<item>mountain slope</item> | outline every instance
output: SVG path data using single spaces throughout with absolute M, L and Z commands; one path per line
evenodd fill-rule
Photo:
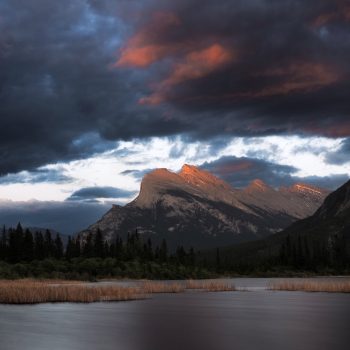
M 124 238 L 128 231 L 138 230 L 141 234 L 155 241 L 159 241 L 164 237 L 172 247 L 180 244 L 186 246 L 194 246 L 200 248 L 219 246 L 266 237 L 284 228 L 296 220 L 312 214 L 319 206 L 326 195 L 327 191 L 312 188 L 304 185 L 302 192 L 296 188 L 287 188 L 276 190 L 259 181 L 254 181 L 247 189 L 240 190 L 232 188 L 229 184 L 209 173 L 193 166 L 184 165 L 179 173 L 171 172 L 166 169 L 158 169 L 148 174 L 143 178 L 139 195 L 135 200 L 123 207 L 115 205 L 96 223 L 81 233 L 83 236 L 101 230 L 106 240 L 113 240 L 117 234 Z
M 222 251 L 223 258 L 229 261 L 232 265 L 262 262 L 280 255 L 282 247 L 288 242 L 299 244 L 299 242 L 308 242 L 307 254 L 306 259 L 313 259 L 321 251 L 323 263 L 331 264 L 338 263 L 342 260 L 350 259 L 350 180 L 338 189 L 327 196 L 320 208 L 310 217 L 297 221 L 284 230 L 273 236 L 257 241 L 235 246 L 227 247 Z M 210 259 L 215 260 L 215 252 L 207 252 Z M 316 258 L 320 261 L 320 256 Z

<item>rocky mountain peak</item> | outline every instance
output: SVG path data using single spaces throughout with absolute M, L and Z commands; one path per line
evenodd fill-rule
M 310 192 L 316 194 L 322 194 L 324 191 L 321 189 L 314 186 L 302 183 L 297 183 L 293 185 L 292 185 L 290 189 L 293 191 L 300 192 Z
M 246 189 L 249 192 L 262 192 L 273 191 L 273 188 L 272 188 L 266 184 L 266 183 L 259 179 L 256 179 L 252 181 Z
M 225 189 L 231 191 L 232 187 L 229 184 L 210 173 L 195 166 L 191 165 L 185 164 L 179 173 L 179 176 L 185 180 L 189 184 L 193 186 L 201 188 L 201 187 L 210 188 L 220 188 Z
M 149 207 L 155 204 L 158 200 L 161 195 L 167 191 L 173 189 L 186 189 L 186 185 L 183 180 L 179 175 L 164 168 L 159 168 L 145 175 L 142 180 L 140 188 L 140 192 L 138 196 L 134 201 L 129 204 L 134 205 L 141 207 Z
M 320 198 L 324 199 L 327 194 L 329 194 L 329 191 L 324 189 L 313 186 L 308 184 L 301 183 L 297 183 L 288 188 L 288 191 L 295 194 L 306 197 L 316 198 Z
M 201 170 L 197 167 L 193 165 L 185 164 L 184 164 L 181 169 L 180 174 L 195 174 Z

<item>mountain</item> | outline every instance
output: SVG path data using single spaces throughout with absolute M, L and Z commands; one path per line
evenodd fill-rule
M 193 166 L 185 164 L 178 174 L 165 169 L 157 169 L 144 176 L 138 197 L 130 203 L 124 206 L 115 205 L 96 223 L 80 233 L 83 237 L 100 229 L 105 239 L 111 241 L 118 235 L 124 237 L 128 231 L 138 230 L 140 234 L 157 242 L 164 238 L 173 247 L 181 244 L 187 247 L 192 246 L 199 248 L 218 246 L 257 239 L 268 236 L 279 231 L 298 219 L 304 218 L 314 213 L 321 204 L 328 192 L 308 185 L 298 184 L 288 188 L 275 189 L 258 180 L 253 181 L 246 189 L 236 189 L 224 181 L 208 172 Z
M 232 266 L 237 266 L 243 264 L 263 264 L 267 261 L 272 259 L 278 263 L 300 267 L 335 266 L 350 264 L 350 180 L 348 182 L 327 196 L 320 208 L 310 217 L 297 221 L 284 230 L 274 235 L 261 240 L 224 248 L 221 252 L 222 258 L 229 262 Z M 216 252 L 207 251 L 208 259 L 214 261 Z
M 350 181 L 349 181 L 326 197 L 325 201 L 315 213 L 315 214 L 308 218 L 295 223 L 282 232 L 285 235 L 306 234 L 318 238 L 325 238 L 330 241 L 335 237 L 345 236 L 350 238 Z

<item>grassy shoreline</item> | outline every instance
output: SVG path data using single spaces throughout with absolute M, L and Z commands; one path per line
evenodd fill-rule
M 96 283 L 70 280 L 44 279 L 20 279 L 18 280 L 0 280 L 0 304 L 31 304 L 65 302 L 82 303 L 138 300 L 148 298 L 157 293 L 183 293 L 189 291 L 216 292 L 226 292 L 243 291 L 247 289 L 236 287 L 231 281 L 217 280 L 186 280 L 174 281 L 128 280 L 136 283 L 128 285 L 103 284 L 103 281 Z M 269 283 L 265 289 L 271 291 L 291 291 L 314 292 L 341 293 L 350 293 L 350 280 L 340 280 L 328 279 L 330 280 L 303 278 L 305 279 L 274 280 Z M 127 280 L 123 279 L 118 281 L 122 282 Z
M 306 280 L 289 280 L 275 281 L 269 284 L 267 289 L 274 291 L 291 291 L 314 292 L 339 293 L 350 293 L 350 281 L 336 281 L 332 280 L 328 281 L 322 280 L 315 281 L 317 280 L 304 279 Z
M 23 280 L 0 280 L 0 304 L 30 304 L 47 303 L 66 302 L 81 303 L 123 301 L 139 300 L 147 298 L 153 294 L 160 293 L 183 293 L 190 289 L 195 289 L 210 292 L 224 292 L 237 290 L 233 285 L 224 283 L 219 281 L 204 282 L 198 283 L 193 281 L 173 282 L 164 282 L 144 281 L 137 285 L 133 286 L 101 285 L 76 281 L 21 279 Z

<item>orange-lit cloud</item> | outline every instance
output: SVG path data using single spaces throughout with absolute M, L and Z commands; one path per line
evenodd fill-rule
M 180 20 L 175 14 L 171 13 L 158 12 L 158 13 L 153 14 L 151 21 L 141 28 L 134 36 L 130 38 L 126 44 L 121 50 L 121 54 L 114 66 L 117 67 L 139 67 L 143 68 L 146 67 L 168 55 L 172 54 L 180 49 L 181 45 L 161 41 L 159 37 L 164 31 L 175 30 L 176 27 L 180 25 Z
M 292 64 L 285 67 L 270 69 L 264 72 L 254 74 L 253 77 L 262 77 L 267 78 L 268 83 L 262 88 L 249 91 L 240 92 L 240 91 L 218 95 L 200 95 L 183 98 L 183 101 L 189 102 L 204 101 L 238 101 L 242 99 L 247 99 L 273 96 L 278 95 L 286 95 L 300 92 L 305 93 L 315 91 L 324 87 L 338 82 L 341 78 L 340 74 L 332 67 L 327 65 L 318 63 L 304 62 L 305 63 Z M 147 98 L 147 102 L 151 104 L 153 100 L 155 104 L 159 103 L 160 95 L 154 94 Z M 260 124 L 257 129 L 261 128 Z M 250 124 L 252 128 L 254 126 Z
M 231 52 L 219 44 L 214 44 L 209 47 L 202 50 L 190 52 L 186 57 L 184 61 L 175 65 L 173 70 L 169 78 L 164 81 L 163 85 L 167 85 L 166 86 L 178 84 L 184 81 L 194 79 L 200 78 L 208 74 L 231 61 L 233 56 Z
M 278 68 L 267 71 L 260 75 L 273 79 L 276 78 L 280 80 L 278 83 L 266 87 L 253 95 L 260 96 L 283 95 L 300 91 L 307 92 L 315 90 L 334 83 L 339 80 L 339 75 L 333 68 L 324 64 L 316 63 L 307 62 L 303 63 L 290 65 L 284 68 Z
M 235 57 L 232 52 L 221 45 L 216 43 L 206 48 L 188 53 L 182 61 L 175 64 L 168 78 L 158 84 L 155 92 L 147 97 L 140 99 L 140 104 L 148 104 L 155 105 L 160 103 L 164 100 L 166 92 L 170 87 L 181 83 L 185 81 L 201 78 L 217 70 L 233 60 Z
M 335 1 L 337 5 L 337 8 L 332 11 L 325 13 L 323 13 L 318 16 L 313 20 L 312 25 L 313 27 L 317 28 L 336 21 L 350 21 L 350 4 L 343 0 L 339 0 Z

